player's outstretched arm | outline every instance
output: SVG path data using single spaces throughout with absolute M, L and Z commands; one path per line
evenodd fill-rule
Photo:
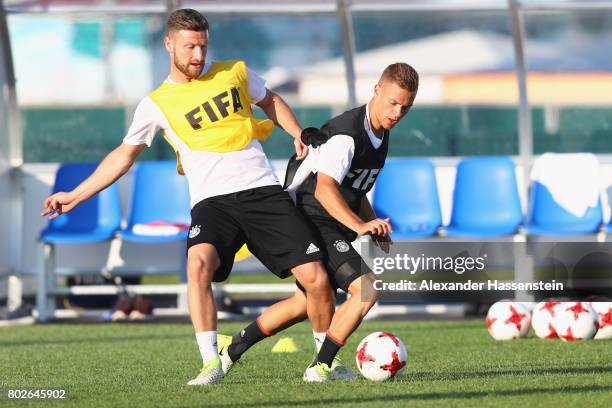
M 392 232 L 392 229 L 388 219 L 384 219 L 375 218 L 366 222 L 352 211 L 340 193 L 338 182 L 332 177 L 322 172 L 318 172 L 317 177 L 317 184 L 314 196 L 331 216 L 338 221 L 355 232 L 360 235 L 368 235 L 385 236 Z
M 297 158 L 299 160 L 305 158 L 308 153 L 308 148 L 302 142 L 300 138 L 302 132 L 302 128 L 290 107 L 288 105 L 279 95 L 269 90 L 267 90 L 265 97 L 260 101 L 257 104 L 276 125 L 280 127 L 288 133 L 294 138 L 294 142 Z
M 111 184 L 128 171 L 133 164 L 138 155 L 146 148 L 146 145 L 135 145 L 121 144 L 104 158 L 92 175 L 85 180 L 73 190 L 69 192 L 59 192 L 52 195 L 47 198 L 44 203 L 44 209 L 41 215 L 46 216 L 50 219 L 56 218 L 62 214 L 70 211 L 80 203 L 88 199 Z

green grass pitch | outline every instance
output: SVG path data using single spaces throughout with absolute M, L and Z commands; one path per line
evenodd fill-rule
M 282 406 L 317 407 L 430 407 L 498 406 L 503 407 L 612 406 L 612 341 L 567 342 L 539 340 L 531 334 L 524 340 L 497 343 L 487 333 L 484 319 L 457 321 L 414 321 L 365 322 L 341 351 L 340 356 L 355 369 L 354 354 L 358 342 L 368 333 L 379 330 L 391 331 L 404 341 L 409 351 L 409 362 L 405 374 L 393 382 L 373 383 L 361 378 L 357 382 L 302 383 L 301 376 L 312 355 L 312 338 L 309 325 L 302 324 L 255 346 L 221 384 L 208 387 L 189 387 L 185 383 L 197 373 L 201 363 L 190 324 L 185 323 L 103 324 L 54 324 L 20 327 L 0 328 L 0 386 L 4 394 L 8 388 L 62 388 L 68 391 L 68 401 L 10 402 L 0 397 L 0 406 L 119 407 L 278 407 Z M 295 353 L 270 353 L 270 349 L 281 336 L 292 336 L 300 350 Z M 221 323 L 218 332 L 232 334 L 243 327 L 245 323 Z

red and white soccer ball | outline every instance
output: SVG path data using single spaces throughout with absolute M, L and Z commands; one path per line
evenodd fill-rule
M 597 314 L 587 302 L 564 302 L 556 311 L 554 319 L 554 327 L 557 334 L 563 341 L 573 341 L 584 340 L 593 338 L 597 331 L 598 327 L 598 321 Z
M 532 327 L 537 337 L 544 339 L 557 339 L 558 337 L 554 325 L 554 318 L 562 303 L 557 301 L 544 301 L 537 304 L 533 310 L 531 321 Z
M 356 359 L 357 366 L 362 375 L 367 379 L 374 381 L 383 381 L 394 378 L 401 374 L 404 370 L 406 366 L 408 356 L 406 348 L 401 340 L 392 334 L 387 332 L 374 332 L 365 337 L 359 344 L 357 348 Z
M 598 316 L 598 330 L 594 338 L 597 340 L 612 339 L 612 302 L 592 302 L 591 305 L 594 310 Z
M 487 314 L 486 320 L 489 333 L 496 340 L 509 340 L 524 337 L 529 329 L 531 317 L 527 309 L 521 304 L 517 302 L 507 301 L 500 301 L 492 305 Z

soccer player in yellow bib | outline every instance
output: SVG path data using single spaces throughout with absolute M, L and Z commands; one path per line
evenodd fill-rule
M 187 245 L 188 305 L 197 343 L 202 357 L 203 367 L 199 375 L 187 383 L 191 385 L 205 385 L 217 383 L 223 379 L 221 362 L 217 353 L 217 317 L 211 282 L 225 281 L 231 270 L 235 254 L 244 243 L 271 271 L 283 279 L 292 273 L 308 293 L 308 315 L 316 332 L 328 330 L 333 312 L 333 301 L 326 273 L 321 263 L 322 254 L 313 232 L 277 180 L 258 141 L 267 139 L 276 124 L 293 136 L 297 156 L 305 157 L 308 150 L 300 139 L 302 129 L 288 105 L 276 94 L 266 89 L 264 80 L 240 61 L 205 61 L 210 37 L 208 22 L 198 11 L 182 8 L 169 16 L 164 44 L 170 56 L 170 73 L 166 80 L 139 103 L 131 125 L 122 143 L 103 160 L 92 175 L 72 191 L 56 193 L 45 200 L 43 215 L 53 218 L 65 213 L 111 184 L 127 172 L 141 152 L 151 144 L 156 133 L 160 130 L 176 152 L 178 173 L 186 175 L 190 191 L 192 224 L 189 232 Z M 257 104 L 271 120 L 257 120 L 253 114 L 251 104 Z

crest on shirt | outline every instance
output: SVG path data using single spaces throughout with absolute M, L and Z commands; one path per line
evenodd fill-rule
M 334 242 L 334 246 L 338 252 L 344 253 L 348 251 L 349 251 L 349 245 L 346 241 L 342 240 L 337 240 Z
M 190 229 L 189 234 L 189 238 L 192 239 L 196 237 L 200 234 L 201 230 L 201 225 L 195 225 Z

